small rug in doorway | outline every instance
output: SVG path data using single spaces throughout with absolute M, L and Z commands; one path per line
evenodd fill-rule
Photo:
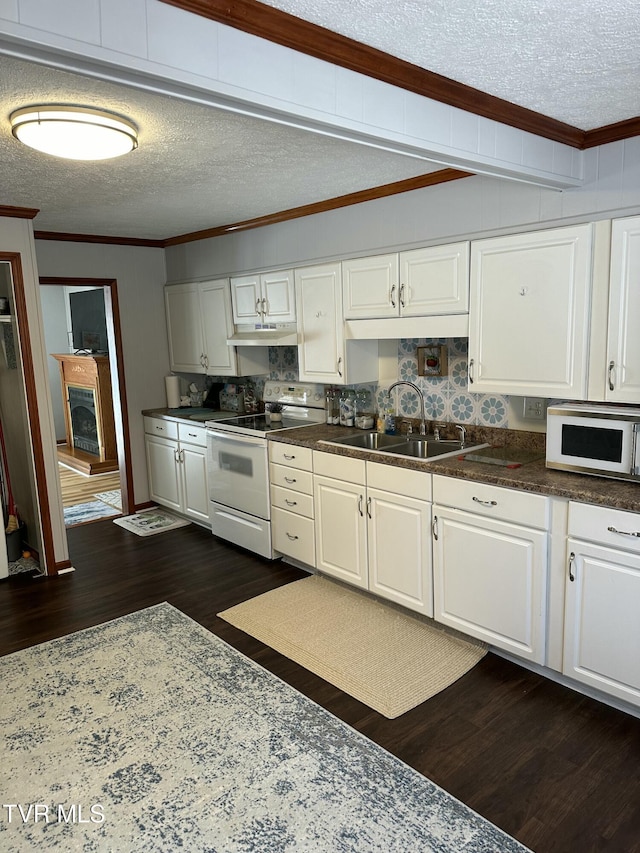
M 165 510 L 157 508 L 145 509 L 135 514 L 114 519 L 114 523 L 140 536 L 150 536 L 189 525 L 190 521 L 175 515 Z
M 93 494 L 95 498 L 119 510 L 122 510 L 122 506 L 121 489 L 116 489 L 105 492 Z
M 485 644 L 455 635 L 442 628 L 355 590 L 316 575 L 294 582 L 261 595 L 218 614 L 221 618 L 266 644 L 390 719 L 397 717 L 446 688 L 471 669 L 488 652 Z
M 134 851 L 215 853 L 416 853 L 527 853 L 523 846 L 411 768 L 263 669 L 166 602 L 97 626 L 0 658 L 0 683 L 9 685 L 0 702 L 0 785 L 6 805 L 0 807 L 0 848 L 9 851 Z
M 66 527 L 82 524 L 117 515 L 120 511 L 112 506 L 110 506 L 99 500 L 83 503 L 64 508 L 64 522 Z

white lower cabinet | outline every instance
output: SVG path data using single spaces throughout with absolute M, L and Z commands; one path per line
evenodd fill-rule
M 434 619 L 527 660 L 542 664 L 545 660 L 545 642 L 548 545 L 548 499 L 538 495 L 435 475 L 433 485 Z
M 563 671 L 568 677 L 640 707 L 640 515 L 602 507 L 569 503 L 569 536 L 567 544 L 567 569 Z
M 316 517 L 316 566 L 319 571 L 403 605 L 408 608 L 429 616 L 433 614 L 430 533 L 431 511 L 431 478 L 430 474 L 329 454 L 315 452 L 314 457 L 314 498 Z
M 185 515 L 202 524 L 209 526 L 209 502 L 207 476 L 206 443 L 206 428 L 168 421 L 157 418 L 145 417 L 145 444 L 150 497 L 158 503 Z

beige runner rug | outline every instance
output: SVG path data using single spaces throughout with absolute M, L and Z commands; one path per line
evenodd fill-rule
M 442 628 L 355 590 L 315 575 L 268 592 L 218 614 L 223 619 L 313 672 L 332 684 L 390 719 L 397 717 L 449 686 L 468 671 L 486 654 L 487 645 L 472 639 L 464 639 Z

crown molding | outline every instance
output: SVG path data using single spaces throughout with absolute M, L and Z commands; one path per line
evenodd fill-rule
M 39 240 L 101 244 L 126 245 L 130 246 L 156 248 L 164 248 L 165 241 L 140 238 L 122 237 L 102 235 L 95 235 L 75 233 L 43 231 L 34 230 L 34 239 Z
M 4 205 L 0 205 L 0 217 L 4 217 L 28 219 L 34 219 L 40 211 L 37 209 L 26 208 Z
M 472 176 L 473 173 L 452 169 L 445 169 L 392 183 L 273 213 L 240 222 L 186 234 L 167 239 L 164 243 L 165 247 L 226 235 L 274 224 L 365 202 Z

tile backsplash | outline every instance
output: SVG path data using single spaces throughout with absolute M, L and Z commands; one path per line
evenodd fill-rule
M 421 389 L 425 397 L 427 419 L 498 428 L 509 428 L 509 397 L 504 395 L 470 393 L 467 389 L 467 360 L 468 342 L 466 338 L 441 339 L 412 339 L 399 339 L 397 353 L 397 379 L 411 381 Z M 296 347 L 269 347 L 269 379 L 284 381 L 297 381 L 299 376 L 297 351 Z M 424 345 L 443 345 L 447 347 L 448 364 L 446 376 L 418 376 L 417 347 Z M 404 386 L 394 391 L 399 416 L 418 417 L 420 413 L 419 397 L 411 388 Z M 375 397 L 378 408 L 382 407 L 389 383 L 377 385 L 355 386 L 368 388 Z M 258 396 L 262 395 L 265 377 L 250 377 Z M 208 377 L 207 381 L 225 381 L 224 377 Z M 201 375 L 198 380 L 202 383 Z

